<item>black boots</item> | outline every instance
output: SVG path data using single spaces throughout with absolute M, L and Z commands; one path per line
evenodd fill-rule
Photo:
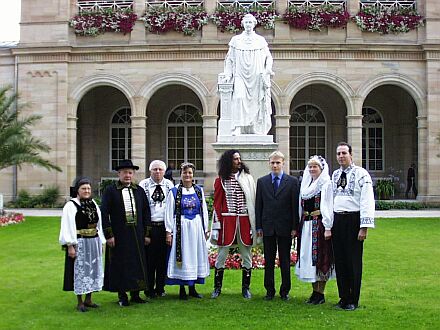
M 215 268 L 214 287 L 214 289 L 211 295 L 212 300 L 213 299 L 216 299 L 221 293 L 222 284 L 224 272 L 224 268 L 220 268 L 220 269 Z
M 242 294 L 245 299 L 250 299 L 251 297 L 250 289 L 251 273 L 251 269 L 243 268 L 242 271 Z
M 242 271 L 242 294 L 245 299 L 250 299 L 252 295 L 251 295 L 250 291 L 251 271 L 251 269 L 243 268 Z M 211 295 L 211 299 L 216 299 L 221 293 L 224 272 L 224 268 L 217 269 L 216 267 L 215 271 L 214 284 L 214 289 Z

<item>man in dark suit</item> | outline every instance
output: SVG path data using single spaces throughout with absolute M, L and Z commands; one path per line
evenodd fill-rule
M 283 172 L 284 162 L 284 155 L 279 151 L 275 151 L 269 157 L 269 161 L 271 173 L 258 179 L 256 197 L 256 220 L 257 236 L 263 236 L 265 263 L 264 285 L 266 289 L 266 293 L 265 300 L 272 300 L 275 294 L 274 270 L 276 253 L 278 249 L 282 281 L 279 292 L 282 300 L 288 301 L 291 286 L 290 273 L 290 251 L 292 242 L 292 238 L 296 236 L 296 231 L 299 221 L 298 207 L 299 191 L 298 179 Z
M 147 288 L 147 272 L 145 250 L 145 244 L 150 244 L 150 232 L 151 228 L 150 209 L 144 190 L 139 186 L 133 183 L 134 172 L 140 168 L 134 165 L 131 160 L 123 160 L 117 168 L 119 180 L 107 188 L 103 195 L 101 209 L 103 230 L 106 240 L 105 268 L 104 277 L 104 291 L 118 292 L 119 304 L 122 307 L 130 305 L 126 292 L 130 290 L 131 302 L 139 303 L 147 302 L 139 297 L 139 291 Z

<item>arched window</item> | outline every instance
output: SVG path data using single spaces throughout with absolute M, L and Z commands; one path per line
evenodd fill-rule
M 290 122 L 290 170 L 298 171 L 303 170 L 309 157 L 316 154 L 325 157 L 326 151 L 326 127 L 324 115 L 317 107 L 311 104 L 306 104 L 298 107 L 292 112 Z
M 370 171 L 380 171 L 384 169 L 383 147 L 384 143 L 383 136 L 383 121 L 381 115 L 374 109 L 370 107 L 364 107 L 362 110 L 363 117 L 362 140 L 362 163 L 365 168 Z
M 194 164 L 197 170 L 203 170 L 203 137 L 202 118 L 198 109 L 191 105 L 180 105 L 171 112 L 168 120 L 167 135 L 168 147 L 167 145 L 168 155 L 168 163 L 173 162 L 178 166 L 183 162 L 190 162 Z
M 114 170 L 121 160 L 127 159 L 131 159 L 131 111 L 130 107 L 123 107 L 115 112 L 112 118 L 111 123 L 111 134 L 110 138 L 111 158 L 110 156 L 111 169 Z

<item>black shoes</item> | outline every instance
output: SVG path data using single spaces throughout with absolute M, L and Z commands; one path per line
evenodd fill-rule
M 282 295 L 281 296 L 281 300 L 286 301 L 290 300 L 290 298 L 288 294 L 284 294 Z
M 317 296 L 317 292 L 315 291 L 314 290 L 310 297 L 306 302 L 308 304 L 314 304 L 314 300 L 315 301 Z
M 78 312 L 88 312 L 88 310 L 82 303 L 81 305 L 77 305 L 76 309 L 77 309 Z
M 346 304 L 341 298 L 338 303 L 333 306 L 338 309 L 343 309 L 346 305 Z
M 335 308 L 342 309 L 346 311 L 353 311 L 357 309 L 358 308 L 358 304 L 349 304 L 345 303 L 342 299 L 335 305 Z
M 120 307 L 126 307 L 130 305 L 128 301 L 128 299 L 119 299 L 118 303 Z
M 266 301 L 270 301 L 274 299 L 274 295 L 266 294 L 266 295 L 263 299 Z
M 147 301 L 139 297 L 141 296 L 138 295 L 136 296 L 132 296 L 130 300 L 130 302 L 142 304 L 146 303 Z
M 325 298 L 324 294 L 320 293 L 316 291 L 313 291 L 312 295 L 310 297 L 306 302 L 308 304 L 318 305 L 321 304 L 325 303 Z
M 189 296 L 200 299 L 201 298 L 203 298 L 203 296 L 196 291 L 195 286 L 189 286 Z
M 356 304 L 348 304 L 346 305 L 342 308 L 346 311 L 353 311 L 357 309 L 358 307 L 358 305 Z
M 317 296 L 317 297 L 312 303 L 313 305 L 317 305 L 325 303 L 325 298 L 323 294 L 319 294 L 319 296 Z
M 88 303 L 89 302 L 84 302 L 84 306 L 90 308 L 97 308 L 100 306 L 97 304 L 92 302 Z

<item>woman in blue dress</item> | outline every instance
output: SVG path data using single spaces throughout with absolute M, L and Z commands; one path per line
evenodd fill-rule
M 166 285 L 180 285 L 180 292 L 179 296 L 181 300 L 187 300 L 188 296 L 185 289 L 185 285 L 189 286 L 189 296 L 197 298 L 203 298 L 195 289 L 195 284 L 204 284 L 205 278 L 208 277 L 210 272 L 206 242 L 208 234 L 208 212 L 203 189 L 193 183 L 193 179 L 195 168 L 193 164 L 189 163 L 183 163 L 180 170 L 181 176 L 181 182 L 171 190 L 167 203 L 165 214 L 166 240 L 167 244 L 171 247 L 168 264 Z

